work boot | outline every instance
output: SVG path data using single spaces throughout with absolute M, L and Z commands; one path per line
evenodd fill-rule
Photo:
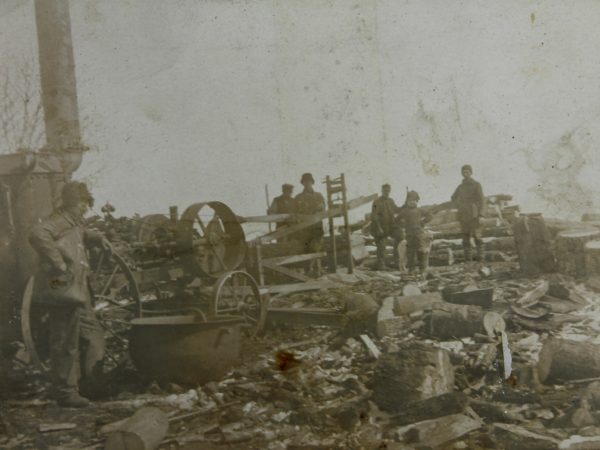
M 485 258 L 484 257 L 483 245 L 478 245 L 476 249 L 477 254 L 477 258 L 478 262 L 484 262 Z
M 472 252 L 470 247 L 464 247 L 464 261 L 465 263 L 469 263 L 472 262 Z
M 71 393 L 64 397 L 59 398 L 57 402 L 59 406 L 63 407 L 76 408 L 83 408 L 89 406 L 90 402 L 87 398 L 83 397 L 77 393 Z

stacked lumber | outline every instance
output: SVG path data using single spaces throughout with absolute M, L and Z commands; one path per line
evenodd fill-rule
M 512 200 L 512 196 L 502 194 L 486 197 L 487 203 L 484 212 L 483 217 L 480 221 L 483 237 L 490 237 L 511 236 L 510 224 L 514 222 L 519 215 L 519 206 L 508 204 Z M 423 206 L 423 209 L 429 212 L 433 216 L 427 226 L 434 234 L 436 239 L 451 239 L 461 237 L 461 228 L 457 218 L 457 211 L 451 201 L 438 205 Z
M 600 240 L 593 240 L 586 243 L 584 247 L 585 266 L 587 275 L 600 275 Z
M 586 275 L 586 253 L 585 248 L 587 243 L 600 238 L 600 230 L 593 228 L 581 229 L 563 231 L 557 234 L 555 245 L 555 251 L 557 262 L 557 267 L 560 272 L 580 277 Z M 587 252 L 588 256 L 591 258 L 593 253 L 599 251 L 592 246 Z
M 536 276 L 540 274 L 554 271 L 555 267 L 555 260 L 552 248 L 552 241 L 551 234 L 546 225 L 546 221 L 541 214 L 528 214 L 522 216 L 514 223 L 513 228 L 514 238 L 519 260 L 521 270 L 525 275 L 532 276 Z

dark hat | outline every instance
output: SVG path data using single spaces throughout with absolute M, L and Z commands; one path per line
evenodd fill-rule
M 390 188 L 391 190 L 391 185 L 388 183 L 386 183 L 381 186 L 382 190 L 386 188 Z
M 300 183 L 304 183 L 306 181 L 310 181 L 313 183 L 315 183 L 315 181 L 311 173 L 304 173 L 301 178 Z
M 108 202 L 101 208 L 101 212 L 106 213 L 110 213 L 115 212 L 115 207 L 111 204 Z
M 471 165 L 467 164 L 465 165 L 463 165 L 461 169 L 461 172 L 465 171 L 463 170 L 468 170 L 472 173 L 473 173 L 473 169 L 472 169 Z
M 407 201 L 411 201 L 411 200 L 415 201 L 419 201 L 420 200 L 420 196 L 419 195 L 416 191 L 413 190 L 408 192 L 406 197 Z
M 282 186 L 282 190 L 291 190 L 295 187 L 291 184 L 285 183 Z
M 61 194 L 62 200 L 65 207 L 75 206 L 82 201 L 86 202 L 91 208 L 94 203 L 94 199 L 85 183 L 76 181 L 71 181 L 66 183 L 63 187 Z

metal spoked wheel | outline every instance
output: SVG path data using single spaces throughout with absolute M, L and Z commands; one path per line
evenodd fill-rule
M 264 326 L 266 318 L 266 306 L 261 298 L 258 286 L 253 277 L 246 272 L 242 271 L 230 271 L 220 276 L 214 286 L 214 296 L 210 308 L 210 316 L 228 315 L 243 316 L 248 336 L 255 336 L 261 332 Z
M 121 256 L 116 253 L 99 255 L 90 277 L 90 286 L 95 295 L 97 317 L 105 331 L 109 357 L 117 364 L 114 354 L 123 354 L 123 350 L 127 343 L 126 333 L 129 329 L 129 323 L 132 318 L 140 316 L 141 312 L 140 294 L 133 274 L 129 266 Z M 26 285 L 21 306 L 21 327 L 23 339 L 33 364 L 43 371 L 48 370 L 50 332 L 48 307 L 41 302 L 34 301 L 34 277 L 30 277 Z

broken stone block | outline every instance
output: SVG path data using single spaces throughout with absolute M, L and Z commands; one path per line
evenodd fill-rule
M 428 420 L 405 426 L 395 430 L 396 437 L 399 441 L 411 444 L 418 444 L 419 448 L 422 447 L 436 448 L 447 442 L 452 441 L 473 431 L 479 429 L 482 425 L 481 421 L 468 416 L 464 414 L 454 414 L 447 416 Z
M 510 450 L 519 450 L 523 449 L 534 450 L 554 450 L 558 449 L 559 441 L 553 437 L 544 435 L 527 429 L 517 425 L 510 424 L 494 423 L 494 429 L 495 433 L 503 444 L 503 448 Z
M 394 297 L 389 297 L 384 299 L 381 307 L 377 315 L 377 335 L 380 339 L 386 336 L 389 336 L 401 333 L 407 330 L 410 324 L 410 320 L 404 316 L 397 316 L 394 312 Z
M 389 418 L 389 424 L 398 426 L 409 424 L 463 412 L 469 401 L 468 397 L 462 392 L 449 392 L 451 393 L 445 394 L 414 403 L 406 404 L 402 411 L 394 415 Z
M 587 342 L 572 341 L 563 339 L 554 338 L 546 341 L 539 355 L 538 370 L 539 380 L 545 384 L 550 384 L 559 380 L 571 380 L 591 378 L 600 376 L 600 345 Z
M 372 382 L 373 398 L 374 402 L 383 410 L 391 412 L 399 412 L 403 410 L 407 403 L 417 402 L 452 392 L 454 387 L 454 370 L 451 364 L 449 355 L 446 350 L 421 346 L 414 347 L 397 352 L 380 356 L 376 365 Z

